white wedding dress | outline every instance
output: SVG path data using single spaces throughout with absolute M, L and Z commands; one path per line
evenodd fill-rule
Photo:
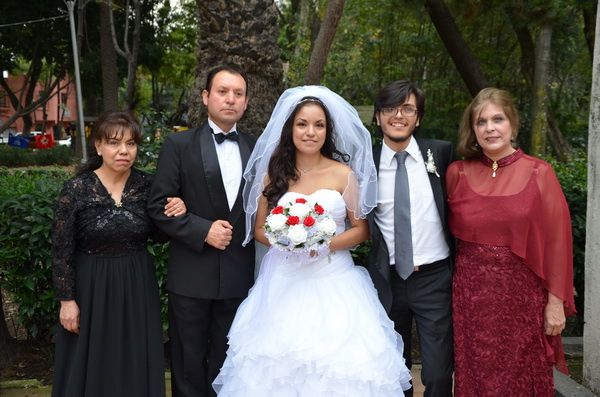
M 409 389 L 411 376 L 403 360 L 403 344 L 378 299 L 376 291 L 365 269 L 354 265 L 349 251 L 343 250 L 317 259 L 291 260 L 281 251 L 271 248 L 263 259 L 259 275 L 247 298 L 239 307 L 229 334 L 229 347 L 226 360 L 213 385 L 219 397 L 387 397 L 403 396 L 403 390 Z M 281 199 L 279 203 L 293 201 L 299 196 L 318 203 L 328 210 L 336 222 L 338 235 L 345 230 L 346 206 L 341 194 L 335 190 L 321 189 L 308 196 L 288 191 Z

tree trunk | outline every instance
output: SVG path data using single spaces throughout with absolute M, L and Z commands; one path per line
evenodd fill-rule
M 125 7 L 125 23 L 123 33 L 123 49 L 119 45 L 117 39 L 116 31 L 112 7 L 112 0 L 108 0 L 109 15 L 112 40 L 115 51 L 127 61 L 128 68 L 126 92 L 125 99 L 126 105 L 129 110 L 133 110 L 136 104 L 135 92 L 135 84 L 140 42 L 141 30 L 141 7 L 140 0 L 132 0 L 133 16 L 133 22 L 134 26 L 132 34 L 132 44 L 129 43 L 129 35 L 130 9 L 129 0 L 126 1 Z
M 342 16 L 345 0 L 329 0 L 325 18 L 321 24 L 318 35 L 311 53 L 308 69 L 306 73 L 304 81 L 306 85 L 315 84 L 319 84 L 323 74 L 328 55 L 336 33 L 337 27 Z
M 134 18 L 134 27 L 132 39 L 132 47 L 130 55 L 127 57 L 128 65 L 127 83 L 126 92 L 126 102 L 128 110 L 134 110 L 136 103 L 136 75 L 139 53 L 141 30 L 141 5 L 139 0 L 133 0 L 133 7 L 135 15 Z M 124 39 L 128 39 L 126 35 Z
M 552 148 L 555 155 L 559 161 L 564 162 L 568 160 L 572 150 L 572 146 L 570 144 L 565 138 L 557 124 L 551 111 L 548 107 L 547 110 L 547 115 L 548 137 Z
M 531 89 L 533 85 L 533 78 L 535 71 L 535 55 L 535 46 L 528 28 L 530 21 L 524 18 L 511 6 L 507 6 L 505 9 L 520 46 L 520 61 L 522 74 Z
M 594 55 L 594 37 L 596 16 L 597 0 L 594 7 L 587 8 L 586 6 L 582 11 L 583 15 L 584 27 L 584 34 L 586 42 L 590 56 L 590 60 L 592 60 Z
M 541 27 L 536 41 L 535 60 L 535 66 L 533 92 L 534 93 L 532 111 L 531 153 L 538 156 L 543 156 L 546 152 L 546 145 L 548 133 L 548 114 L 547 110 L 548 102 L 548 96 L 547 87 L 549 79 L 549 74 L 551 50 L 552 27 L 549 22 L 544 22 Z
M 282 89 L 283 70 L 277 41 L 278 35 L 277 11 L 273 0 L 231 0 L 227 1 L 213 0 L 196 0 L 200 19 L 197 52 L 198 63 L 194 87 L 190 92 L 189 103 L 189 120 L 192 125 L 199 125 L 206 120 L 206 110 L 202 103 L 201 92 L 205 88 L 206 76 L 209 70 L 218 65 L 225 64 L 235 64 L 247 73 L 248 81 L 249 107 L 239 124 L 242 130 L 258 135 L 262 132 Z
M 305 54 L 308 54 L 307 47 L 312 48 L 311 31 L 310 27 L 312 26 L 310 21 L 312 20 L 311 15 L 313 15 L 313 7 L 312 0 L 300 0 L 298 5 L 299 9 L 299 14 L 298 19 L 296 22 L 296 31 L 295 44 L 293 54 L 294 59 L 299 58 Z M 306 46 L 308 42 L 310 45 Z
M 468 90 L 473 97 L 482 89 L 489 85 L 481 69 L 479 62 L 472 54 L 462 36 L 448 8 L 443 0 L 425 0 L 425 5 L 432 21 L 440 37 L 452 59 Z
M 521 72 L 527 84 L 535 99 L 534 81 L 537 72 L 535 63 L 536 57 L 536 48 L 528 28 L 530 21 L 522 16 L 514 7 L 509 6 L 505 8 L 519 43 L 521 55 Z M 560 161 L 567 161 L 572 149 L 570 144 L 564 137 L 553 115 L 553 110 L 546 106 L 546 121 L 549 141 L 554 153 Z M 535 116 L 535 111 L 534 109 L 531 116 Z M 528 143 L 532 141 L 530 135 Z
M 4 306 L 2 293 L 2 289 L 0 287 L 0 351 L 4 352 L 8 350 L 8 346 L 13 339 L 10 334 L 7 326 L 6 319 L 4 313 Z
M 600 393 L 600 306 L 596 303 L 600 302 L 600 290 L 598 286 L 600 282 L 600 164 L 600 46 L 595 46 L 592 67 L 593 72 L 591 92 L 589 126 L 588 153 L 588 175 L 587 182 L 588 186 L 587 207 L 585 259 L 585 292 L 584 315 L 585 320 L 583 336 L 583 377 L 586 384 L 596 393 Z M 600 9 L 598 9 L 596 19 L 595 39 L 597 43 L 600 38 Z
M 118 110 L 118 95 L 119 81 L 117 63 L 117 54 L 112 42 L 110 22 L 109 9 L 107 3 L 101 2 L 98 5 L 100 9 L 100 57 L 102 76 L 102 95 L 104 111 L 114 110 Z

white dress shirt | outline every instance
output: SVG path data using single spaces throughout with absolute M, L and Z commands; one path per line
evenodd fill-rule
M 232 131 L 236 131 L 236 123 L 230 131 L 222 131 L 212 120 L 208 119 L 209 126 L 213 129 L 213 139 L 215 146 L 223 183 L 226 193 L 229 209 L 231 210 L 236 201 L 242 177 L 242 162 L 238 142 L 227 139 L 219 144 L 214 138 L 214 134 L 222 133 L 227 134 Z
M 447 258 L 449 254 L 449 249 L 445 239 L 443 228 L 435 202 L 431 186 L 423 157 L 416 140 L 411 137 L 406 150 L 409 154 L 406 159 L 406 166 L 410 191 L 410 206 L 414 265 L 419 266 L 435 262 Z M 394 224 L 394 193 L 397 162 L 394 157 L 395 152 L 383 142 L 379 166 L 378 183 L 378 203 L 375 213 L 375 221 L 381 231 L 388 248 L 391 266 L 395 265 Z

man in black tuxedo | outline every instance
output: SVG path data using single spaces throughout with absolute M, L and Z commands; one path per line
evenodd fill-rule
M 369 263 L 369 270 L 383 305 L 395 324 L 396 331 L 402 335 L 407 366 L 411 369 L 411 332 L 414 317 L 420 342 L 422 365 L 422 380 L 425 387 L 425 396 L 452 396 L 453 349 L 451 311 L 452 261 L 453 242 L 446 223 L 446 199 L 444 178 L 447 167 L 453 159 L 453 149 L 449 142 L 419 138 L 414 135 L 422 123 L 424 112 L 424 94 L 413 83 L 404 80 L 390 83 L 380 91 L 375 101 L 374 118 L 383 137 L 383 143 L 374 149 L 374 158 L 378 173 L 378 207 L 368 216 L 373 243 Z M 404 394 L 412 396 L 412 388 Z
M 254 267 L 254 245 L 241 246 L 246 234 L 242 195 L 243 185 L 242 173 L 256 140 L 252 135 L 236 131 L 236 124 L 244 114 L 248 103 L 246 75 L 233 66 L 220 66 L 209 72 L 205 89 L 202 93 L 203 101 L 208 111 L 208 120 L 201 127 L 171 134 L 165 141 L 162 147 L 148 205 L 149 212 L 156 225 L 170 237 L 170 252 L 166 287 L 169 293 L 169 334 L 171 349 L 172 393 L 174 397 L 215 396 L 211 385 L 224 361 L 227 347 L 227 335 L 237 309 L 253 283 Z M 168 217 L 163 213 L 167 197 L 181 197 L 187 207 L 187 214 L 179 217 Z

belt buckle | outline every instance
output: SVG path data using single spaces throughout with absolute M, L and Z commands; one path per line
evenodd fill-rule
M 414 266 L 414 272 L 418 272 L 420 271 L 420 267 L 422 266 Z

